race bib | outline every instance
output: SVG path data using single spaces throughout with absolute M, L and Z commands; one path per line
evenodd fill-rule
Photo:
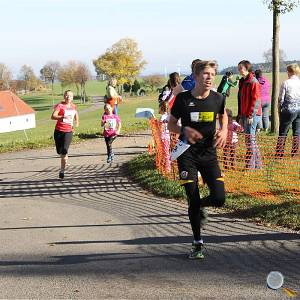
M 67 124 L 71 124 L 69 125 L 73 126 L 74 116 L 75 118 L 76 111 L 72 109 L 66 109 L 64 113 L 64 115 L 63 122 Z
M 191 112 L 190 115 L 191 122 L 198 122 L 199 120 L 199 112 Z
M 199 115 L 199 122 L 213 122 L 214 120 L 214 112 L 200 112 Z
M 116 123 L 117 125 L 116 119 L 108 119 L 106 122 L 105 127 L 106 129 L 111 130 L 115 130 L 116 128 Z

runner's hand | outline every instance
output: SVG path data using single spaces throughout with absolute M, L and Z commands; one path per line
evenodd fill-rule
M 192 128 L 187 126 L 188 127 L 184 127 L 184 135 L 186 139 L 187 139 L 189 143 L 194 144 L 198 141 L 202 139 L 203 137 L 203 135 L 198 131 Z
M 226 144 L 227 140 L 227 136 L 228 130 L 226 129 L 222 129 L 216 133 L 216 137 L 215 141 L 214 146 L 220 148 L 224 148 Z

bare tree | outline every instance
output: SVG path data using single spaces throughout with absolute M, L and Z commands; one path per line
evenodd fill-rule
M 77 68 L 75 74 L 75 81 L 80 84 L 81 92 L 81 99 L 82 103 L 85 103 L 86 101 L 86 91 L 85 87 L 86 83 L 91 77 L 91 73 L 87 65 L 83 63 L 78 63 Z
M 58 76 L 58 72 L 60 68 L 60 63 L 57 61 L 50 61 L 46 63 L 40 71 L 41 77 L 46 83 L 51 83 L 52 95 L 53 93 L 53 87 L 54 83 Z
M 6 65 L 2 63 L 0 63 L 0 89 L 1 89 L 5 90 L 10 88 L 10 82 L 12 78 L 11 72 L 10 71 Z
M 27 65 L 23 65 L 20 70 L 20 79 L 25 81 L 25 93 L 32 88 L 32 85 L 31 85 L 36 79 L 36 77 L 32 68 L 33 67 L 31 67 Z
M 161 87 L 165 82 L 165 78 L 163 76 L 159 75 L 148 75 L 150 76 L 146 76 L 142 79 L 144 79 L 144 83 L 145 85 L 150 87 L 151 89 L 151 91 L 153 91 L 155 87 Z
M 271 64 L 273 60 L 273 53 L 272 49 L 273 48 L 269 49 L 263 53 L 263 57 L 265 62 Z M 279 58 L 280 62 L 284 62 L 287 58 L 286 53 L 283 51 L 285 50 L 279 49 Z
M 74 61 L 70 61 L 65 65 L 60 68 L 58 72 L 58 79 L 61 83 L 61 85 L 64 89 L 67 86 L 75 85 L 77 93 L 77 96 L 79 96 L 79 85 L 77 80 L 76 82 L 76 71 L 78 67 L 78 63 Z
M 263 0 L 263 1 L 273 13 L 273 29 L 272 52 L 272 100 L 271 113 L 272 111 L 271 118 L 271 132 L 278 133 L 279 127 L 278 100 L 279 94 L 279 81 L 280 61 L 279 44 L 280 22 L 280 15 L 287 13 L 291 11 L 299 4 L 299 0 Z

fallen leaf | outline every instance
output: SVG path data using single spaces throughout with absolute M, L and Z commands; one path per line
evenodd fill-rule
M 297 292 L 291 289 L 287 288 L 283 288 L 283 289 L 286 293 L 288 296 L 288 297 L 292 297 L 290 298 L 295 297 L 297 296 Z

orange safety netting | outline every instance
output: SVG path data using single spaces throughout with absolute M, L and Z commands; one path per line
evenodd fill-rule
M 238 139 L 233 144 L 230 136 L 224 149 L 218 149 L 218 158 L 220 167 L 224 177 L 226 192 L 250 195 L 262 199 L 269 199 L 273 201 L 300 200 L 300 169 L 299 138 L 270 136 L 257 134 L 255 137 L 243 134 L 238 134 Z M 157 119 L 151 119 L 150 123 L 153 139 L 153 145 L 151 149 L 155 148 L 156 166 L 160 174 L 171 179 L 177 180 L 179 178 L 177 162 L 170 162 L 170 153 L 177 142 L 178 136 L 174 134 L 170 134 L 170 142 L 167 143 L 162 133 L 162 125 Z

